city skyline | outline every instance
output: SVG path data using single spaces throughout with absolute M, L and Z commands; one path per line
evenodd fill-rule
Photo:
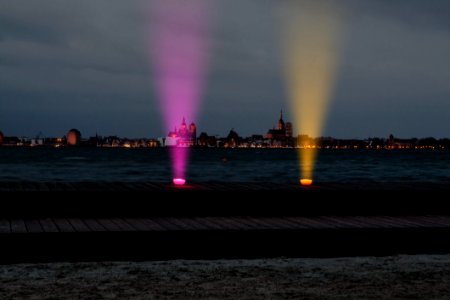
M 198 128 L 197 123 L 193 121 L 187 120 L 183 116 L 178 124 L 173 124 L 172 130 L 170 130 L 164 134 L 157 136 L 146 135 L 144 136 L 128 136 L 98 132 L 85 133 L 82 135 L 78 128 L 73 127 L 69 130 L 64 132 L 64 134 L 54 135 L 47 135 L 41 131 L 35 135 L 14 135 L 6 133 L 0 129 L 0 136 L 3 137 L 27 139 L 47 139 L 64 138 L 74 132 L 85 140 L 96 137 L 105 138 L 117 138 L 127 140 L 151 139 L 174 138 L 178 136 L 189 139 L 194 138 L 198 139 L 202 133 L 212 137 L 223 138 L 232 132 L 241 138 L 250 138 L 254 136 L 261 136 L 265 139 L 277 139 L 281 136 L 292 137 L 306 136 L 315 139 L 328 138 L 339 140 L 357 140 L 380 139 L 391 139 L 400 137 L 392 132 L 382 135 L 376 136 L 354 137 L 353 138 L 325 135 L 314 136 L 307 133 L 298 131 L 293 125 L 291 121 L 284 118 L 286 112 L 279 110 L 279 119 L 274 119 L 273 125 L 265 129 L 260 129 L 259 131 L 248 134 L 241 134 L 240 129 L 232 126 L 223 134 L 219 134 L 211 132 L 206 128 Z M 413 135 L 411 136 L 400 136 L 403 139 L 429 139 L 446 140 L 450 139 L 450 135 L 446 136 L 431 136 L 433 135 L 423 136 Z
M 39 1 L 24 5 L 17 1 L 5 0 L 0 5 L 0 83 L 0 128 L 6 135 L 33 136 L 41 132 L 48 136 L 62 135 L 70 128 L 74 127 L 85 133 L 126 136 L 130 137 L 161 136 L 166 134 L 155 91 L 149 52 L 157 50 L 148 46 L 149 27 L 160 21 L 152 17 L 147 1 L 120 2 L 116 1 L 82 1 L 74 3 L 67 1 Z M 450 44 L 447 37 L 450 33 L 450 2 L 442 0 L 436 0 L 431 3 L 418 0 L 401 0 L 393 2 L 381 0 L 367 1 L 344 0 L 340 2 L 338 14 L 343 14 L 344 31 L 336 82 L 323 132 L 323 136 L 336 136 L 344 138 L 362 138 L 370 136 L 386 136 L 391 133 L 407 137 L 449 137 L 450 119 L 450 67 Z M 211 0 L 214 4 L 211 13 L 215 15 L 210 41 L 210 66 L 196 124 L 212 134 L 225 135 L 232 126 L 244 137 L 273 126 L 273 112 L 285 107 L 286 119 L 294 121 L 288 103 L 281 64 L 280 28 L 291 1 L 217 1 Z M 307 12 L 312 1 L 297 1 Z M 325 5 L 331 1 L 321 1 Z

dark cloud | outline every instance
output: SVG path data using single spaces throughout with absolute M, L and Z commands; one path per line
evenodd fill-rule
M 404 136 L 425 135 L 448 136 L 449 121 L 445 114 L 450 113 L 450 87 L 445 83 L 450 81 L 450 56 L 449 21 L 450 3 L 439 1 L 427 3 L 420 1 L 367 1 L 353 7 L 352 17 L 348 20 L 346 37 L 343 47 L 340 74 L 333 108 L 330 112 L 329 125 L 337 135 L 358 136 L 395 134 Z
M 85 0 L 75 1 L 50 1 L 2 0 L 0 5 L 0 129 L 6 134 L 33 135 L 41 131 L 48 135 L 63 135 L 69 128 L 78 127 L 86 135 L 98 133 L 132 136 L 155 136 L 163 134 L 157 100 L 153 89 L 148 42 L 149 27 L 158 21 L 151 18 L 148 1 Z M 450 136 L 450 85 L 450 2 L 443 0 L 424 1 L 420 0 L 376 0 L 370 1 L 345 0 L 336 2 L 344 16 L 345 30 L 338 76 L 325 134 L 343 137 L 361 137 L 394 134 L 404 136 Z M 233 127 L 242 134 L 262 133 L 275 123 L 280 108 L 289 109 L 281 67 L 280 36 L 285 8 L 299 0 L 216 0 L 210 69 L 199 122 L 200 129 L 213 133 L 224 134 Z M 302 1 L 307 10 L 309 1 Z

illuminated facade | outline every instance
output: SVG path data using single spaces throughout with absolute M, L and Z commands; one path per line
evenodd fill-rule
M 165 146 L 169 146 L 188 147 L 196 145 L 196 135 L 197 129 L 196 124 L 192 122 L 188 127 L 186 123 L 184 116 L 182 122 L 178 130 L 175 127 L 174 131 L 170 131 L 165 141 Z
M 81 134 L 79 130 L 75 129 L 71 129 L 67 134 L 66 138 L 67 140 L 67 145 L 72 146 L 76 146 L 80 144 L 81 140 Z

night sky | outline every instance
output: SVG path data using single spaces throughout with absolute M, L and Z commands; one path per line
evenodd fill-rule
M 154 84 L 150 51 L 155 51 L 149 44 L 150 27 L 161 20 L 153 19 L 148 1 L 96 0 L 38 0 L 0 0 L 0 129 L 5 135 L 32 136 L 41 133 L 45 136 L 62 136 L 71 128 L 78 128 L 84 136 L 99 134 L 133 137 L 153 137 L 165 135 Z M 344 25 L 336 82 L 323 135 L 344 138 L 386 137 L 391 133 L 400 137 L 450 137 L 450 1 L 446 0 L 352 0 L 340 0 L 333 3 L 339 5 Z M 286 9 L 296 0 L 222 0 L 210 6 L 213 22 L 209 40 L 211 47 L 208 76 L 197 123 L 200 131 L 224 135 L 233 127 L 240 135 L 262 134 L 276 124 L 280 109 L 284 109 L 286 121 L 291 117 L 282 67 L 281 40 Z M 308 9 L 308 1 L 304 1 L 304 9 Z

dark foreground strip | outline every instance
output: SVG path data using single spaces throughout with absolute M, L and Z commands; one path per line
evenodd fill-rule
M 450 198 L 450 183 L 385 183 L 381 184 L 371 183 L 318 183 L 312 187 L 305 188 L 295 184 L 257 183 L 197 183 L 178 188 L 170 184 L 158 183 L 110 183 L 102 182 L 66 183 L 0 182 L 0 217 L 49 217 L 53 216 L 72 217 L 164 217 L 235 216 L 243 215 L 264 216 L 369 215 L 450 215 L 450 207 L 447 203 Z
M 0 246 L 0 263 L 63 261 L 147 260 L 186 259 L 248 258 L 273 257 L 322 257 L 368 255 L 416 254 L 421 253 L 450 253 L 450 216 L 396 217 L 379 216 L 337 217 L 323 216 L 325 217 L 244 217 L 152 218 L 100 218 L 96 219 L 72 218 L 18 219 L 1 219 Z

